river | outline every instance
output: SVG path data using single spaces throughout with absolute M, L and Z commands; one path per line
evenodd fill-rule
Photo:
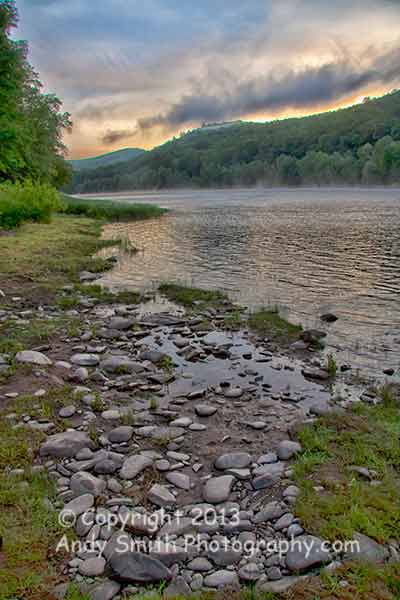
M 236 190 L 174 191 L 151 193 L 137 193 L 108 196 L 131 202 L 150 202 L 169 208 L 170 212 L 158 219 L 131 223 L 107 225 L 105 237 L 124 237 L 141 251 L 123 256 L 118 266 L 101 280 L 111 286 L 149 289 L 164 281 L 171 281 L 207 288 L 224 290 L 235 300 L 251 308 L 263 305 L 279 306 L 285 316 L 308 327 L 327 328 L 329 348 L 340 356 L 341 361 L 374 371 L 389 367 L 400 368 L 400 189 L 244 189 Z M 337 322 L 328 326 L 322 326 L 320 315 L 328 311 L 340 317 Z

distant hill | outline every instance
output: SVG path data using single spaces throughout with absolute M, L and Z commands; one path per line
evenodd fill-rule
M 126 148 L 94 157 L 88 158 L 71 160 L 67 161 L 72 165 L 74 171 L 79 171 L 98 168 L 130 160 L 144 153 L 146 150 L 135 148 Z
M 91 192 L 188 187 L 248 186 L 255 185 L 400 184 L 400 91 L 395 91 L 380 98 L 370 99 L 352 107 L 302 118 L 294 118 L 265 123 L 234 122 L 223 126 L 212 124 L 195 130 L 130 160 L 95 170 L 87 170 L 76 173 L 68 191 Z

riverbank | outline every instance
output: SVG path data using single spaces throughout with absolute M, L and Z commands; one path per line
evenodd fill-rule
M 399 421 L 398 391 L 394 388 L 342 382 L 340 397 L 335 384 L 339 371 L 320 358 L 313 338 L 289 324 L 273 311 L 263 311 L 249 319 L 222 294 L 169 285 L 159 290 L 169 299 L 168 312 L 160 315 L 160 299 L 130 294 L 113 295 L 95 285 L 96 273 L 113 265 L 118 257 L 105 261 L 91 256 L 102 246 L 99 224 L 89 219 L 58 217 L 49 225 L 24 225 L 15 235 L 0 236 L 0 269 L 8 278 L 1 282 L 0 315 L 0 403 L 2 414 L 0 440 L 0 530 L 2 534 L 0 596 L 6 600 L 19 596 L 29 599 L 63 597 L 73 600 L 131 597 L 155 587 L 157 595 L 186 596 L 206 587 L 209 593 L 226 584 L 246 597 L 285 598 L 397 599 L 399 591 Z M 123 541 L 139 540 L 150 552 L 127 556 L 116 551 L 119 526 L 127 524 Z M 359 542 L 358 554 L 338 546 L 321 552 L 323 540 L 344 542 L 350 538 Z M 70 511 L 75 526 L 62 528 L 58 517 L 63 507 Z M 315 549 L 306 557 L 306 544 L 312 541 Z M 288 547 L 292 536 L 299 544 Z M 79 542 L 71 552 L 70 540 Z M 160 539 L 157 549 L 148 545 Z M 196 541 L 187 545 L 188 535 Z

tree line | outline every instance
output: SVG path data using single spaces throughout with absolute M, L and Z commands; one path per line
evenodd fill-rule
M 200 129 L 184 134 L 159 147 L 132 160 L 102 168 L 75 173 L 68 190 L 76 192 L 93 192 L 182 187 L 202 187 L 272 185 L 392 185 L 400 183 L 400 91 L 394 91 L 380 98 L 364 100 L 362 104 L 328 113 L 265 123 L 242 123 L 229 127 L 204 131 Z
M 18 13 L 14 0 L 0 0 L 0 182 L 20 182 L 26 180 L 51 184 L 58 187 L 69 181 L 71 169 L 64 159 L 65 148 L 62 139 L 63 131 L 71 127 L 70 115 L 61 110 L 62 103 L 57 96 L 43 92 L 43 87 L 38 75 L 28 61 L 28 44 L 24 41 L 15 41 L 11 36 L 18 23 Z

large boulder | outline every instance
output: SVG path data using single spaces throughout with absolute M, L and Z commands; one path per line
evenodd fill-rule
M 16 361 L 20 363 L 25 363 L 32 364 L 40 366 L 48 366 L 52 365 L 52 362 L 47 356 L 40 352 L 29 350 L 21 351 L 16 354 Z
M 118 552 L 114 552 L 109 559 L 109 564 L 116 579 L 121 582 L 126 583 L 137 583 L 142 584 L 157 583 L 161 581 L 170 581 L 172 577 L 171 571 L 162 563 L 158 560 L 148 556 L 139 552 L 128 552 L 122 553 Z
M 40 456 L 51 456 L 57 458 L 71 458 L 82 449 L 86 447 L 92 448 L 94 447 L 93 443 L 87 433 L 74 430 L 70 430 L 52 435 L 43 443 L 40 449 Z

